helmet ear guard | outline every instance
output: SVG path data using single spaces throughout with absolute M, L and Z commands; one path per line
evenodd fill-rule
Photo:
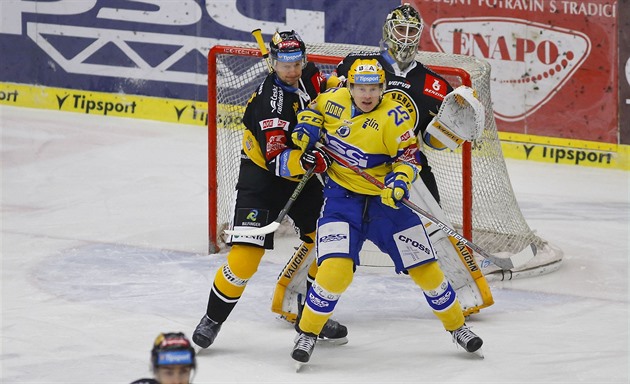
M 415 58 L 424 24 L 420 14 L 412 7 L 406 3 L 391 11 L 387 17 L 383 29 L 383 38 L 382 42 L 383 48 L 386 48 L 399 65 L 404 68 L 410 64 Z

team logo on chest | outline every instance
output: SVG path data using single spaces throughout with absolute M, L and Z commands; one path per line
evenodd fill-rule
M 337 135 L 341 137 L 347 137 L 350 133 L 350 127 L 346 125 L 341 125 L 336 131 Z

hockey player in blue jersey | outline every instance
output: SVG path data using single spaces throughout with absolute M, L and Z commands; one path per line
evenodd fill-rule
M 419 152 L 412 118 L 399 103 L 383 96 L 385 89 L 385 73 L 376 59 L 356 59 L 349 68 L 346 87 L 332 89 L 319 95 L 308 108 L 298 114 L 298 123 L 292 135 L 293 141 L 305 151 L 321 142 L 330 151 L 388 185 L 386 189 L 381 189 L 334 160 L 327 170 L 324 180 L 324 204 L 318 223 L 316 240 L 319 269 L 315 280 L 308 292 L 292 354 L 293 359 L 300 363 L 308 362 L 323 326 L 331 315 L 341 296 L 351 283 L 356 266 L 360 265 L 359 252 L 365 241 L 370 240 L 392 259 L 397 273 L 407 273 L 421 289 L 430 307 L 459 345 L 469 352 L 478 351 L 483 341 L 468 328 L 455 292 L 436 261 L 434 250 L 420 218 L 413 211 L 399 204 L 400 200 L 408 195 L 411 184 L 418 176 L 420 169 Z

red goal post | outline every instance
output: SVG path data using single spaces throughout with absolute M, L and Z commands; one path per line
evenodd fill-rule
M 519 272 L 524 275 L 547 273 L 558 268 L 562 257 L 562 252 L 537 235 L 529 228 L 516 201 L 503 156 L 493 114 L 487 112 L 484 133 L 474 144 L 466 143 L 456 151 L 436 151 L 426 147 L 423 149 L 436 176 L 444 212 L 452 225 L 468 238 L 491 253 L 503 252 L 516 253 L 534 242 L 540 253 Z M 269 72 L 255 44 L 244 44 L 240 46 L 215 46 L 208 53 L 208 163 L 209 247 L 211 254 L 220 251 L 225 245 L 222 234 L 232 218 L 233 201 L 238 173 L 243 125 L 241 119 L 248 99 Z M 476 89 L 487 111 L 492 111 L 490 92 L 490 66 L 487 62 L 466 56 L 427 52 L 419 52 L 417 59 L 447 79 L 452 86 L 467 85 Z M 338 44 L 307 44 L 308 59 L 329 74 L 347 54 L 354 52 L 374 52 L 378 48 Z M 481 265 L 487 274 L 497 268 Z M 377 254 L 375 265 L 380 265 L 382 260 Z M 366 253 L 380 253 L 367 248 Z

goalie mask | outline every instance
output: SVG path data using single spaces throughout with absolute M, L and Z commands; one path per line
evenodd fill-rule
M 162 333 L 155 339 L 151 354 L 151 360 L 154 371 L 159 367 L 170 365 L 182 365 L 196 368 L 195 352 L 190 342 L 183 333 L 179 332 L 177 333 Z
M 275 32 L 269 45 L 270 49 L 271 64 L 275 69 L 276 62 L 292 62 L 301 61 L 304 67 L 306 64 L 306 47 L 304 42 L 296 32 L 292 30 L 293 31 Z
M 406 68 L 414 60 L 417 53 L 422 30 L 423 30 L 423 21 L 419 13 L 412 7 L 408 4 L 403 4 L 388 14 L 383 29 L 383 33 L 382 48 L 388 50 L 391 55 L 396 61 L 401 69 Z

